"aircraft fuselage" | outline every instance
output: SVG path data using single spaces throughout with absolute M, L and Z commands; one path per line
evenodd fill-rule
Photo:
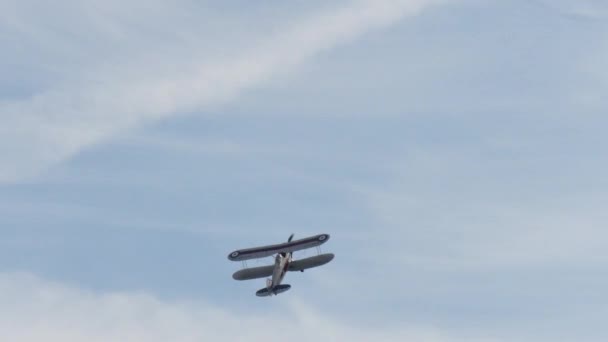
M 289 265 L 292 259 L 292 253 L 291 252 L 287 253 L 279 253 L 275 258 L 275 265 L 271 281 L 267 286 L 270 292 L 277 286 L 281 284 L 288 270 Z

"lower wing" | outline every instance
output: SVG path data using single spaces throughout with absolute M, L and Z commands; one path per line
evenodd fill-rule
M 238 271 L 233 274 L 233 279 L 238 280 L 247 280 L 261 278 L 268 277 L 272 275 L 274 270 L 275 265 L 270 265 L 268 266 L 256 267 L 243 269 Z
M 324 265 L 330 262 L 334 258 L 334 254 L 330 253 L 323 254 L 293 261 L 289 264 L 288 271 L 299 271 Z M 272 275 L 275 267 L 273 264 L 268 266 L 263 266 L 243 269 L 233 273 L 233 278 L 236 280 L 248 280 L 268 277 Z
M 330 262 L 334 258 L 334 254 L 330 253 L 325 254 L 321 254 L 316 256 L 296 260 L 291 262 L 288 269 L 290 271 L 300 271 L 311 268 L 321 266 Z

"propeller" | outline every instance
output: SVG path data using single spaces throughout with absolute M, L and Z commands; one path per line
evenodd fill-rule
M 293 232 L 289 237 L 287 242 L 289 242 L 287 243 L 291 242 L 294 236 Z M 287 255 L 287 253 L 286 252 L 282 252 L 278 254 L 282 255 L 280 256 L 286 257 Z

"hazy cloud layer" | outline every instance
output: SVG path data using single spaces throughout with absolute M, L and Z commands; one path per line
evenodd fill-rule
M 141 342 L 164 341 L 309 341 L 313 340 L 334 341 L 418 341 L 422 342 L 475 341 L 490 341 L 490 339 L 460 339 L 447 336 L 436 329 L 411 327 L 405 321 L 397 327 L 375 327 L 355 324 L 341 321 L 339 317 L 328 316 L 300 300 L 279 301 L 252 297 L 252 301 L 267 300 L 267 312 L 231 311 L 201 302 L 175 302 L 163 300 L 144 293 L 111 293 L 101 294 L 80 290 L 49 282 L 24 274 L 6 274 L 0 274 L 0 338 L 5 341 L 36 342 L 40 341 L 55 342 L 108 341 Z

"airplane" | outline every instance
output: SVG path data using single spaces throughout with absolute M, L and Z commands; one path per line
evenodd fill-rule
M 330 262 L 334 258 L 334 254 L 330 253 L 320 254 L 319 246 L 326 242 L 330 236 L 329 234 L 321 234 L 297 240 L 292 241 L 294 234 L 291 234 L 286 243 L 277 244 L 245 249 L 237 250 L 228 255 L 228 259 L 232 261 L 242 261 L 245 268 L 238 271 L 233 274 L 233 279 L 242 281 L 272 276 L 271 278 L 267 278 L 266 287 L 261 289 L 256 292 L 256 296 L 263 297 L 277 295 L 290 289 L 292 285 L 286 284 L 281 284 L 288 270 L 289 271 L 299 271 L 304 272 L 305 269 L 321 266 Z M 259 267 L 247 268 L 245 260 L 262 258 L 274 255 L 274 265 L 263 266 Z M 293 252 L 310 248 L 317 247 L 318 255 L 298 260 L 294 260 L 292 256 Z

